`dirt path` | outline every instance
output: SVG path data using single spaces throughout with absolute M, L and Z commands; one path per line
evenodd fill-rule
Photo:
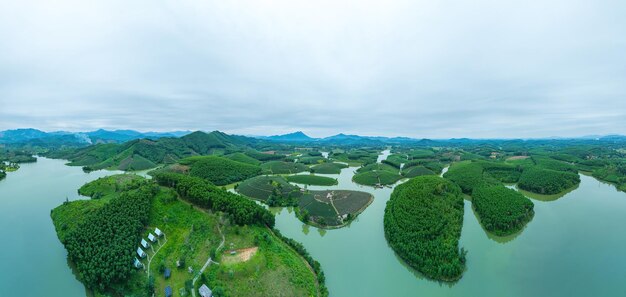
M 197 274 L 193 279 L 192 282 L 192 286 L 195 287 L 195 285 L 200 276 L 212 262 L 213 263 L 220 264 L 218 263 L 213 261 L 211 257 L 209 257 L 209 258 Z M 217 227 L 218 229 L 219 234 L 221 235 L 222 239 L 221 243 L 217 247 L 216 251 L 219 251 L 223 246 L 225 242 L 225 237 L 220 228 L 218 223 Z M 195 289 L 192 289 L 192 296 L 194 297 L 196 296 Z
M 150 267 L 152 259 L 153 259 L 160 250 L 167 242 L 167 238 L 165 234 L 163 234 L 164 238 L 164 242 L 163 242 L 152 256 L 153 257 L 149 257 L 148 261 L 147 270 L 148 276 L 148 280 L 150 277 Z M 152 250 L 154 251 L 153 247 L 151 245 Z

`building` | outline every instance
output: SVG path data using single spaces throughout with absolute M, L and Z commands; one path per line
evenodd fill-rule
M 154 234 L 150 233 L 149 232 L 148 238 L 151 242 L 155 242 L 157 239 Z
M 143 266 L 143 265 L 139 259 L 135 258 L 133 266 L 138 269 L 142 268 Z
M 200 296 L 205 297 L 212 297 L 212 291 L 205 285 L 207 284 L 203 284 L 199 289 L 199 292 Z
M 167 267 L 164 271 L 164 275 L 165 279 L 169 279 L 171 276 L 171 270 L 168 268 Z
M 169 286 L 168 285 L 165 289 L 165 295 L 166 297 L 170 297 L 173 296 L 173 291 L 171 287 Z
M 155 234 L 159 237 L 163 236 L 164 235 L 160 229 L 156 228 L 155 229 Z
M 140 248 L 142 247 L 138 247 L 137 249 L 137 253 L 140 258 L 144 258 L 148 255 Z
M 142 238 L 141 242 L 141 246 L 146 249 L 147 249 L 151 246 L 150 245 L 146 240 Z

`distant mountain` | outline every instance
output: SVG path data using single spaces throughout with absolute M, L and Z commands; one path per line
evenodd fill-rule
M 230 135 L 217 131 L 208 133 L 197 131 L 179 138 L 169 137 L 162 137 L 158 139 L 136 139 L 121 144 L 111 143 L 104 143 L 81 148 L 52 152 L 46 155 L 52 158 L 66 159 L 71 161 L 68 165 L 82 166 L 87 170 L 107 169 L 130 170 L 142 170 L 156 167 L 160 164 L 173 163 L 182 158 L 198 155 L 223 154 L 232 151 L 242 151 L 248 149 L 250 145 L 255 144 L 259 140 L 242 136 Z
M 89 132 L 69 132 L 65 131 L 45 132 L 38 129 L 20 129 L 0 131 L 0 144 L 5 144 L 22 147 L 35 147 L 54 148 L 84 146 L 92 144 L 105 143 L 122 143 L 131 140 L 145 138 L 156 139 L 166 137 L 180 137 L 190 133 L 189 131 L 159 132 L 140 132 L 132 130 L 116 130 L 112 131 L 101 129 Z
M 301 131 L 291 133 L 282 135 L 277 135 L 271 136 L 264 138 L 266 139 L 274 141 L 295 142 L 308 142 L 318 140 L 310 137 Z

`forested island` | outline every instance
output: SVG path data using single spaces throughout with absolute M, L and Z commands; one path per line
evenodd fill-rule
M 436 280 L 451 281 L 460 279 L 465 269 L 465 250 L 459 247 L 459 241 L 463 221 L 464 207 L 461 189 L 453 183 L 437 176 L 419 176 L 399 185 L 395 188 L 385 209 L 384 222 L 385 235 L 390 245 L 399 256 L 411 266 L 428 277 Z
M 472 204 L 474 208 L 479 216 L 481 222 L 485 229 L 499 236 L 504 236 L 512 234 L 522 229 L 532 218 L 534 214 L 534 205 L 532 201 L 520 193 L 512 189 L 507 188 L 501 185 L 484 185 L 474 189 L 472 196 Z

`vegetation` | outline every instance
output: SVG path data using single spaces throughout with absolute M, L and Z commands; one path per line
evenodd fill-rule
M 238 153 L 234 153 L 226 155 L 223 157 L 239 162 L 254 165 L 260 165 L 262 161 L 260 161 L 240 152 L 236 152 Z
M 532 218 L 534 214 L 534 203 L 520 193 L 512 189 L 507 188 L 501 185 L 493 185 L 491 186 L 483 186 L 475 188 L 472 194 L 472 204 L 478 215 L 483 226 L 489 231 L 500 236 L 506 236 L 521 230 Z
M 190 166 L 189 175 L 203 178 L 218 186 L 225 185 L 244 180 L 251 177 L 261 174 L 261 169 L 259 166 L 247 164 L 216 156 L 195 156 L 180 160 L 179 164 Z
M 63 242 L 68 252 L 68 257 L 76 266 L 79 277 L 86 287 L 103 291 L 108 289 L 115 284 L 123 283 L 130 275 L 136 247 L 140 239 L 140 234 L 147 222 L 150 208 L 150 201 L 158 189 L 146 184 L 135 190 L 126 191 L 86 217 L 84 221 L 71 230 L 63 238 Z
M 395 183 L 402 178 L 399 174 L 395 174 L 388 171 L 381 171 L 378 170 L 374 171 L 369 171 L 361 173 L 357 173 L 357 174 L 353 176 L 353 181 L 359 184 L 364 185 L 372 186 L 381 185 L 390 185 Z
M 322 176 L 310 175 L 292 175 L 285 178 L 290 182 L 309 185 L 328 186 L 337 185 L 338 183 L 337 179 Z
M 524 170 L 520 177 L 518 185 L 521 189 L 531 192 L 546 195 L 557 194 L 566 190 L 580 183 L 580 178 L 577 174 L 569 172 L 564 172 L 546 169 L 532 167 Z
M 284 178 L 280 176 L 256 176 L 241 183 L 236 186 L 236 191 L 241 194 L 251 198 L 259 200 L 271 206 L 296 206 L 298 202 L 298 198 L 302 195 L 299 187 L 292 185 Z
M 348 168 L 348 165 L 340 163 L 325 163 L 317 165 L 311 167 L 310 171 L 313 173 L 326 174 L 340 174 L 342 169 L 347 168 Z
M 402 176 L 406 178 L 412 178 L 417 176 L 428 175 L 435 175 L 435 172 L 423 166 L 420 165 L 408 168 L 403 168 L 402 172 Z
M 97 179 L 82 186 L 78 191 L 79 194 L 94 199 L 109 199 L 115 197 L 121 192 L 137 188 L 140 185 L 145 182 L 144 178 L 135 174 L 118 174 L 120 175 L 115 175 L 103 177 Z
M 267 210 L 254 202 L 243 197 L 229 192 L 221 188 L 215 186 L 200 178 L 173 173 L 161 173 L 155 175 L 154 178 L 160 185 L 174 188 L 182 198 L 199 207 L 216 211 L 220 211 L 228 214 L 232 219 L 234 223 L 241 225 L 247 225 L 254 224 L 262 226 L 266 225 L 270 227 L 274 227 L 274 216 Z
M 384 222 L 385 235 L 390 245 L 398 255 L 412 267 L 419 271 L 429 278 L 447 281 L 453 281 L 460 278 L 465 268 L 465 250 L 459 247 L 459 242 L 463 220 L 464 204 L 460 187 L 451 182 L 437 176 L 419 176 L 399 185 L 395 188 L 385 209 Z
M 261 167 L 263 173 L 270 174 L 293 174 L 303 172 L 308 170 L 308 168 L 305 164 L 291 162 L 275 161 L 271 161 L 262 164 Z
M 0 180 L 4 179 L 6 177 L 6 173 L 4 171 L 0 170 Z
M 366 192 L 342 190 L 329 190 L 325 191 L 310 191 L 305 193 L 299 200 L 299 212 L 298 216 L 303 222 L 312 224 L 321 227 L 337 227 L 344 226 L 358 216 L 373 200 L 373 196 Z

